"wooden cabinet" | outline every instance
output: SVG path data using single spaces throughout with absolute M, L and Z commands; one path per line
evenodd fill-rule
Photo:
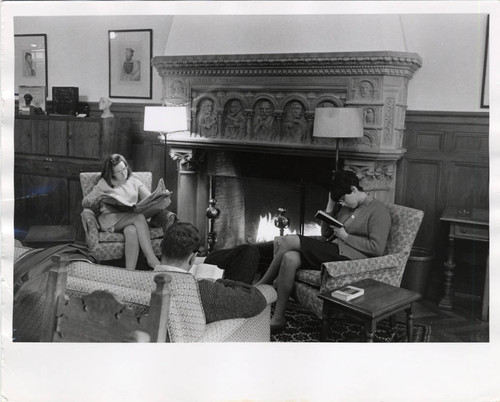
M 14 224 L 17 238 L 22 239 L 31 225 L 74 225 L 78 240 L 85 240 L 80 218 L 82 194 L 79 179 L 79 173 L 85 171 L 100 171 L 102 160 L 110 153 L 120 153 L 130 158 L 130 134 L 131 120 L 123 117 L 102 119 L 100 117 L 78 118 L 70 116 L 26 116 L 18 115 L 15 120 L 14 142 L 15 146 L 15 168 L 14 172 L 15 206 Z

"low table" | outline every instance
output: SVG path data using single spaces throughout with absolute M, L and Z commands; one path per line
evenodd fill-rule
M 344 301 L 331 297 L 331 291 L 321 293 L 317 296 L 323 300 L 322 323 L 322 327 L 320 340 L 325 341 L 327 337 L 331 318 L 337 314 L 334 313 L 341 313 L 363 321 L 365 328 L 367 342 L 373 342 L 374 335 L 376 328 L 377 322 L 392 316 L 401 311 L 405 310 L 406 312 L 408 342 L 411 342 L 413 335 L 413 303 L 421 299 L 421 295 L 410 290 L 393 286 L 371 279 L 365 279 L 350 285 L 364 289 L 364 295 L 349 301 Z
M 73 243 L 75 242 L 76 232 L 75 228 L 70 225 L 40 225 L 31 227 L 23 241 L 23 244 L 28 247 L 39 248 L 49 247 L 60 244 Z

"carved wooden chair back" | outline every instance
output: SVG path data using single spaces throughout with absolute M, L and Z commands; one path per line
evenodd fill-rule
M 50 270 L 47 286 L 47 300 L 45 306 L 41 335 L 41 342 L 168 342 L 167 324 L 170 299 L 169 286 L 171 279 L 168 274 L 159 274 L 154 277 L 156 288 L 151 295 L 149 313 L 145 316 L 138 317 L 133 309 L 120 301 L 110 292 L 106 290 L 96 290 L 89 294 L 83 295 L 72 294 L 66 291 L 68 262 L 57 255 L 54 259 L 54 267 Z

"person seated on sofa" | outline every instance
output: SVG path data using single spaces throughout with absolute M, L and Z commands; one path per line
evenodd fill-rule
M 104 160 L 100 179 L 89 194 L 83 199 L 82 204 L 84 208 L 98 209 L 98 221 L 102 230 L 112 232 L 123 232 L 125 239 L 125 268 L 131 270 L 135 270 L 140 248 L 143 252 L 149 265 L 153 268 L 160 263 L 152 248 L 150 234 L 147 219 L 151 218 L 152 224 L 166 230 L 169 224 L 176 220 L 176 215 L 167 209 L 171 202 L 169 196 L 143 213 L 126 212 L 120 211 L 117 207 L 101 202 L 104 196 L 111 195 L 119 196 L 132 204 L 136 204 L 140 200 L 151 194 L 144 184 L 133 173 L 126 159 L 121 154 L 111 154 Z
M 257 315 L 266 308 L 266 299 L 258 289 L 251 285 L 225 278 L 214 281 L 207 279 L 198 280 L 198 286 L 207 323 L 234 318 L 249 318 Z M 154 270 L 160 272 L 164 272 L 188 274 L 195 261 L 200 245 L 200 234 L 198 230 L 193 224 L 185 222 L 176 222 L 166 229 L 161 245 L 161 265 L 156 266 Z
M 298 235 L 286 235 L 282 240 L 267 271 L 257 284 L 272 284 L 277 277 L 277 300 L 273 316 L 271 320 L 271 328 L 273 332 L 278 332 L 286 326 L 285 312 L 287 301 L 293 289 L 296 271 L 304 264 L 309 269 L 320 270 L 322 262 L 349 260 L 380 256 L 384 253 L 391 225 L 391 220 L 388 208 L 382 203 L 366 193 L 359 184 L 359 180 L 354 172 L 344 170 L 336 172 L 331 184 L 328 201 L 325 212 L 333 217 L 337 202 L 342 205 L 335 218 L 345 226 L 339 228 L 330 226 L 322 222 L 322 240 Z

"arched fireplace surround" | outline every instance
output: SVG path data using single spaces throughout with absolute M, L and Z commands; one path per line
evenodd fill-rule
M 324 192 L 317 187 L 333 167 L 336 140 L 325 138 L 313 138 L 314 110 L 319 107 L 363 107 L 364 137 L 342 141 L 340 150 L 343 166 L 353 170 L 360 176 L 363 187 L 382 201 L 394 202 L 397 163 L 406 151 L 402 147 L 409 80 L 422 64 L 421 58 L 415 53 L 391 52 L 372 52 L 174 56 L 157 56 L 153 58 L 153 65 L 162 79 L 162 97 L 167 104 L 188 104 L 190 112 L 188 119 L 189 132 L 172 134 L 168 139 L 172 157 L 178 161 L 178 213 L 181 219 L 194 222 L 200 227 L 206 227 L 205 209 L 210 196 L 215 195 L 221 205 L 222 213 L 214 228 L 219 232 L 220 247 L 248 240 L 249 235 L 246 230 L 245 204 L 257 202 L 267 195 L 262 193 L 249 199 L 243 188 L 248 185 L 247 179 L 276 180 L 276 186 L 267 184 L 267 189 L 282 185 L 283 191 L 294 181 L 299 189 L 299 211 L 291 211 L 300 220 L 299 231 L 304 229 L 305 209 L 316 205 L 304 203 L 304 199 L 322 198 L 318 205 L 324 205 Z M 252 174 L 252 163 L 258 163 L 257 174 Z M 235 234 L 228 239 L 225 234 L 228 230 Z

